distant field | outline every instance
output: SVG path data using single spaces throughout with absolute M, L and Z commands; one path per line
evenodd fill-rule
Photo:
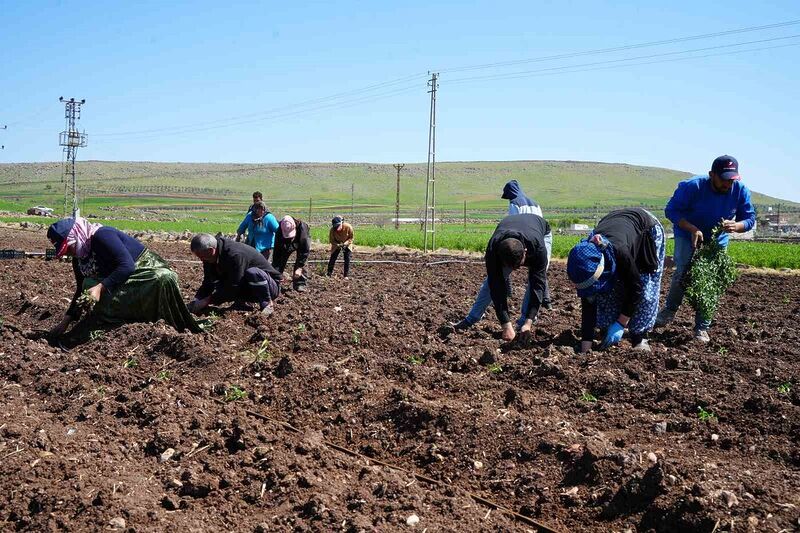
M 800 269 L 800 244 L 732 241 L 728 250 L 736 262 L 756 267 Z M 195 220 L 169 221 L 103 220 L 101 222 L 124 230 L 139 231 L 191 232 L 234 233 L 242 217 L 238 215 L 230 218 L 216 218 L 205 221 Z M 449 224 L 437 226 L 436 242 L 437 248 L 462 251 L 483 252 L 496 224 L 472 224 L 465 230 L 461 225 Z M 417 225 L 404 225 L 398 230 L 369 226 L 356 228 L 356 244 L 370 247 L 397 246 L 422 250 L 424 234 Z M 554 235 L 553 257 L 565 258 L 574 244 L 579 240 L 580 236 Z M 1 222 L 16 222 L 49 223 L 41 217 L 28 217 L 0 216 Z M 321 242 L 327 242 L 328 226 L 314 226 L 312 230 L 312 239 Z M 670 239 L 667 244 L 667 254 L 672 255 L 673 243 Z

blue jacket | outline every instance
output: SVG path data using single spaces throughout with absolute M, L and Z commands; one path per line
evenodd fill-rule
M 676 237 L 691 238 L 690 234 L 678 226 L 680 219 L 684 218 L 703 232 L 704 239 L 708 240 L 714 227 L 718 225 L 722 218 L 744 223 L 744 230 L 749 231 L 755 224 L 756 217 L 754 208 L 752 204 L 749 189 L 739 181 L 734 181 L 732 188 L 728 193 L 718 193 L 712 188 L 711 177 L 695 176 L 679 183 L 677 188 L 665 208 L 665 215 L 674 224 L 674 233 Z M 727 245 L 729 238 L 728 233 L 722 233 L 718 239 L 720 244 Z
M 247 237 L 245 242 L 260 252 L 274 247 L 274 242 L 275 234 L 279 228 L 279 224 L 275 216 L 270 213 L 266 213 L 260 223 L 254 223 L 252 213 L 248 213 L 237 230 L 237 234 L 243 234 L 247 231 Z
M 541 217 L 543 216 L 541 208 L 536 202 L 525 195 L 522 190 L 519 184 L 516 180 L 511 180 L 504 186 L 502 198 L 509 200 L 508 215 L 521 214 L 534 214 Z

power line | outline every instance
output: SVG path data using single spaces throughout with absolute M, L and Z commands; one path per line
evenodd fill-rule
M 136 131 L 103 133 L 95 134 L 94 137 L 101 137 L 124 136 L 154 133 L 165 132 L 175 130 L 181 130 L 188 128 L 210 126 L 268 115 L 287 110 L 311 104 L 321 103 L 330 100 L 334 101 L 346 97 L 358 94 L 362 94 L 387 87 L 404 83 L 416 79 L 422 79 L 423 74 L 415 74 L 366 86 L 361 88 L 325 96 L 302 101 L 260 112 L 224 118 L 212 121 L 198 122 L 198 123 Z
M 766 25 L 754 26 L 718 32 L 648 42 L 597 49 L 517 60 L 489 63 L 446 69 L 441 69 L 437 71 L 447 73 L 513 66 L 522 64 L 572 58 L 590 55 L 611 53 L 619 51 L 692 41 L 736 34 L 785 27 L 800 24 L 800 19 Z
M 764 47 L 760 47 L 716 53 L 693 56 L 663 59 L 633 63 L 627 62 L 645 59 L 690 53 L 699 51 L 723 48 L 737 45 L 728 45 L 661 54 L 583 64 L 501 74 L 460 78 L 449 80 L 448 84 L 461 84 L 479 81 L 488 81 L 503 80 L 552 75 L 576 73 L 611 69 L 629 66 L 638 66 L 723 56 L 759 51 L 799 46 L 800 43 L 788 44 Z M 799 38 L 800 34 L 788 37 L 778 39 Z M 776 39 L 761 41 L 752 41 L 757 42 L 773 41 Z M 585 67 L 597 67 L 595 68 L 583 68 Z

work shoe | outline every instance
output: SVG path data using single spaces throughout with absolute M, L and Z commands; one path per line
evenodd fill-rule
M 635 351 L 645 352 L 648 353 L 652 351 L 648 341 L 647 339 L 642 339 L 638 344 L 634 345 L 632 349 Z
M 306 285 L 304 284 L 298 284 L 293 287 L 295 291 L 300 292 L 305 292 L 306 290 Z
M 274 312 L 274 307 L 272 303 L 271 302 L 261 308 L 260 314 L 267 317 L 273 314 Z
M 710 337 L 707 330 L 703 330 L 699 329 L 695 331 L 694 336 L 694 340 L 704 343 L 706 343 L 710 342 Z
M 465 319 L 463 319 L 458 322 L 452 322 L 451 321 L 450 326 L 457 331 L 464 331 L 472 327 L 473 325 Z
M 547 310 L 552 310 L 553 308 L 553 307 L 552 303 L 548 300 L 548 301 L 543 302 L 541 306 L 542 307 Z
M 667 309 L 662 309 L 659 313 L 656 318 L 655 325 L 657 327 L 663 327 L 667 325 L 673 321 L 676 313 Z

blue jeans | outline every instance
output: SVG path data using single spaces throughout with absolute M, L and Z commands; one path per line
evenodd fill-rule
M 674 270 L 672 275 L 670 287 L 665 304 L 665 311 L 672 314 L 676 313 L 682 302 L 684 296 L 685 290 L 683 279 L 687 272 L 694 252 L 690 239 L 686 237 L 675 236 L 674 241 Z M 711 324 L 711 320 L 703 320 L 697 312 L 695 315 L 695 330 L 708 330 Z
M 474 325 L 481 320 L 488 307 L 492 304 L 488 277 L 486 277 L 480 289 L 473 305 L 469 313 L 465 319 L 470 325 Z M 526 312 L 530 300 L 531 292 L 530 284 L 527 285 L 521 308 L 520 317 L 516 323 L 518 328 L 522 326 L 526 319 Z M 548 264 L 551 256 L 552 244 L 552 232 L 544 236 L 544 240 L 547 252 Z M 549 283 L 545 283 L 544 301 L 549 301 L 550 296 L 549 291 Z M 503 277 L 507 280 L 512 270 L 509 268 L 503 268 Z

